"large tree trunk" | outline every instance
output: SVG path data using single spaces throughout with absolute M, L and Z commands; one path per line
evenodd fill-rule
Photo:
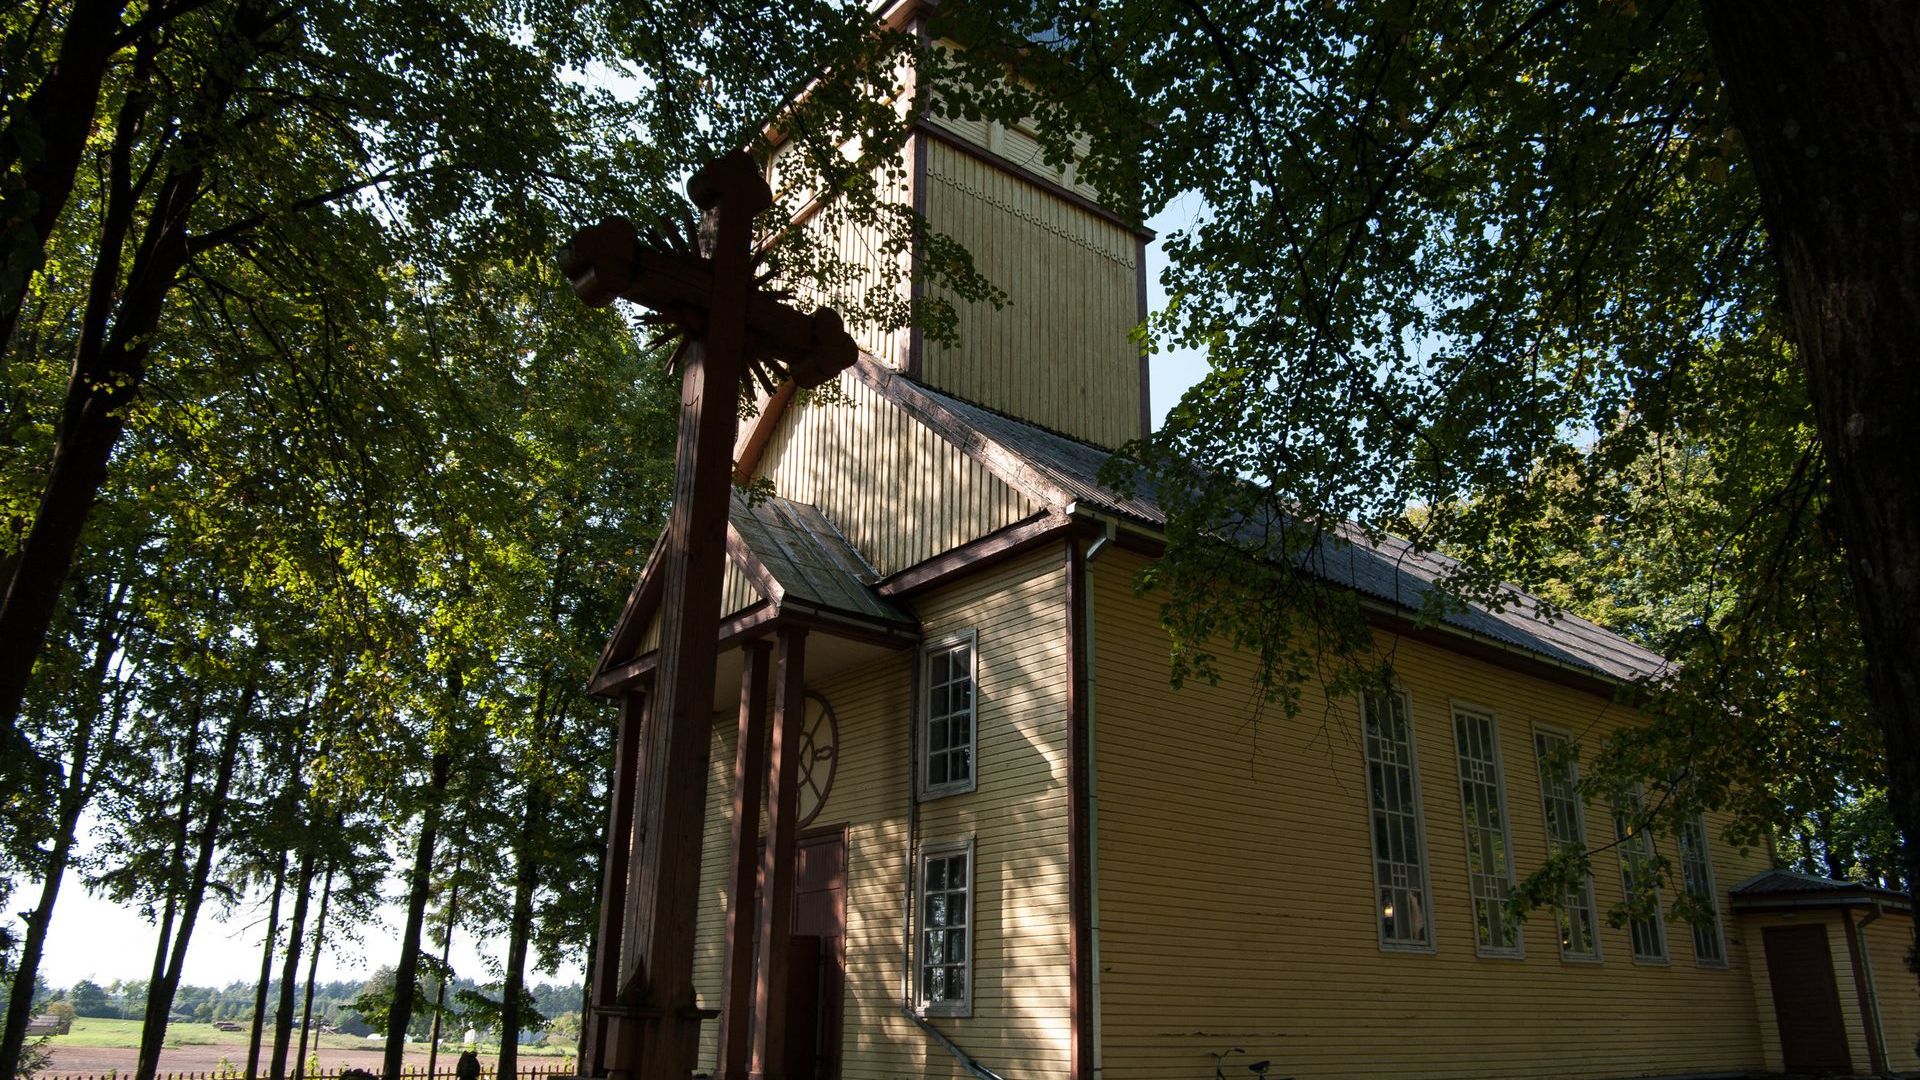
M 310 844 L 301 854 L 293 909 L 289 924 L 289 941 L 284 958 L 276 1012 L 272 1059 L 269 1068 L 269 1080 L 281 1080 L 285 1077 L 296 1004 L 296 990 L 307 914 L 315 871 L 315 853 Z
M 401 1080 L 407 1028 L 411 1024 L 425 910 L 431 887 L 432 861 L 438 826 L 451 766 L 450 754 L 444 749 L 434 753 L 431 761 L 428 794 L 411 874 L 407 913 L 399 960 L 396 966 L 394 995 L 388 1016 L 382 1080 Z
M 112 55 L 118 50 L 125 0 L 75 0 L 53 66 L 0 133 L 0 174 L 8 181 L 0 186 L 0 222 L 9 226 L 0 246 L 0 350 L 10 341 L 30 281 L 44 259 L 45 246 L 73 190 L 76 172 L 94 124 L 102 86 Z M 18 183 L 11 182 L 18 167 Z
M 1802 0 L 1706 0 L 1704 7 L 1713 51 L 1756 174 L 1830 478 L 1834 522 L 1843 540 L 1865 647 L 1870 701 L 1884 735 L 1891 811 L 1903 835 L 1908 890 L 1920 885 L 1920 445 L 1911 430 L 1920 405 L 1920 172 L 1920 6 L 1905 0 L 1806 3 Z
M 39 901 L 29 914 L 5 1018 L 4 1035 L 0 1035 L 0 1078 L 17 1076 L 45 942 L 65 872 L 70 864 L 78 821 L 94 787 L 92 752 L 96 727 L 109 708 L 108 676 L 119 641 L 116 631 L 118 607 L 125 594 L 125 585 L 115 584 L 98 622 L 89 677 L 95 703 L 78 718 L 70 748 L 70 761 L 60 795 L 52 847 L 45 865 L 39 869 L 43 881 Z
M 174 286 L 193 255 L 189 240 L 189 221 L 204 192 L 211 145 L 208 130 L 187 131 L 179 137 L 168 168 L 154 193 L 124 281 L 120 275 L 121 254 L 130 235 L 138 203 L 131 178 L 133 145 L 143 119 L 139 94 L 129 94 L 109 157 L 106 209 L 63 411 L 37 510 L 14 559 L 0 601 L 0 748 L 16 743 L 19 710 L 84 528 L 126 421 L 128 407 L 142 387 L 155 331 Z M 234 7 L 219 44 L 243 61 L 216 65 L 205 74 L 186 113 L 218 125 L 257 56 L 256 46 L 276 22 L 257 1 L 244 0 Z M 141 39 L 136 54 L 136 67 L 151 61 L 151 39 Z
M 284 888 L 287 866 L 286 855 L 281 853 L 276 866 L 259 975 L 255 991 L 253 1016 L 250 1031 L 248 1057 L 245 1072 L 245 1080 L 256 1080 L 261 1049 L 267 997 L 272 973 L 272 960 L 276 947 L 280 904 Z
M 222 739 L 215 782 L 204 825 L 199 836 L 194 867 L 181 903 L 179 924 L 171 945 L 170 957 L 161 978 L 149 988 L 148 1004 L 135 1080 L 154 1080 L 170 1010 L 181 979 L 186 954 L 211 873 L 213 857 L 225 823 L 225 808 L 238 756 L 241 732 L 254 701 L 258 686 L 250 682 L 244 691 Z M 182 806 L 183 820 L 189 807 Z
M 329 859 L 319 898 L 319 909 L 315 924 L 301 1012 L 300 1035 L 293 1072 L 294 1080 L 300 1080 L 304 1077 L 317 968 L 324 946 L 324 932 L 334 872 L 334 863 Z

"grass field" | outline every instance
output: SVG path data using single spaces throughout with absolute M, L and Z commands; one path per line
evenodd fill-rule
M 48 1037 L 49 1065 L 37 1075 L 50 1078 L 133 1073 L 142 1028 L 139 1021 L 77 1017 L 69 1034 Z M 222 1074 L 244 1068 L 250 1035 L 244 1023 L 240 1032 L 222 1031 L 207 1023 L 176 1023 L 169 1025 L 160 1062 L 161 1073 Z M 331 1072 L 344 1067 L 377 1068 L 383 1047 L 381 1041 L 336 1034 L 309 1036 L 309 1055 L 318 1058 L 320 1069 Z M 570 1063 L 575 1049 L 571 1043 L 520 1047 L 523 1066 L 546 1070 Z M 442 1041 L 437 1069 L 440 1073 L 450 1071 L 461 1048 L 456 1042 Z M 425 1068 L 429 1047 L 423 1042 L 409 1043 L 405 1059 L 411 1068 Z M 476 1048 L 490 1070 L 497 1046 L 484 1043 Z

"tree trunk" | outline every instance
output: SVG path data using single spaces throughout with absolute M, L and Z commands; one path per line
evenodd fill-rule
M 449 753 L 444 749 L 434 752 L 431 762 L 428 795 L 411 874 L 406 923 L 395 973 L 395 992 L 388 1016 L 382 1080 L 400 1080 L 404 1059 L 406 1032 L 412 1018 L 414 993 L 426 904 L 430 893 L 432 861 L 438 825 L 451 765 Z
M 137 206 L 131 184 L 132 120 L 122 124 L 110 154 L 107 207 L 62 415 L 38 507 L 14 560 L 0 606 L 0 747 L 17 742 L 18 713 L 77 547 L 132 402 L 141 389 L 155 331 L 168 298 L 192 255 L 188 224 L 205 188 L 211 142 L 205 129 L 182 133 L 152 200 L 125 280 L 120 280 L 120 258 Z M 214 67 L 206 73 L 184 115 L 203 117 L 216 126 L 259 52 L 254 47 L 276 22 L 257 1 L 243 0 L 233 10 L 220 45 L 237 45 L 241 63 Z M 143 39 L 136 56 L 150 58 L 150 41 Z
M 438 1049 L 442 1031 L 446 991 L 451 977 L 450 959 L 451 937 L 458 924 L 457 909 L 459 894 L 459 877 L 464 861 L 464 842 L 457 847 L 456 863 L 451 881 L 447 911 L 443 929 L 442 950 L 440 958 L 440 977 L 436 988 L 435 1007 L 430 1037 L 427 1071 L 428 1080 L 432 1080 L 437 1066 Z
M 116 584 L 100 617 L 89 675 L 98 707 L 90 707 L 78 718 L 72 742 L 70 763 L 60 797 L 51 852 L 41 872 L 42 886 L 39 901 L 29 914 L 5 1018 L 4 1035 L 0 1035 L 0 1078 L 17 1076 L 45 942 L 65 872 L 70 863 L 78 820 L 91 795 L 93 738 L 99 721 L 107 709 L 107 677 L 118 641 L 115 631 L 118 608 L 126 587 Z
M 287 861 L 283 851 L 277 862 L 258 979 L 254 999 L 254 1009 L 250 1032 L 248 1057 L 245 1072 L 245 1080 L 257 1080 L 267 998 L 272 972 L 272 961 L 277 940 L 279 910 L 286 877 Z
M 533 897 L 540 867 L 536 856 L 537 830 L 542 816 L 538 785 L 530 782 L 517 852 L 517 867 L 507 955 L 504 972 L 501 1017 L 501 1041 L 496 1080 L 513 1080 L 517 1075 L 517 1048 L 522 1016 L 520 1005 L 524 987 L 524 975 L 533 921 Z
M 1920 887 L 1920 482 L 1920 443 L 1910 431 L 1920 403 L 1914 359 L 1920 352 L 1920 84 L 1920 6 L 1904 0 L 1807 3 L 1797 0 L 1706 0 L 1704 10 L 1712 48 L 1755 173 L 1831 484 L 1832 519 L 1843 542 L 1865 649 L 1869 700 L 1884 735 L 1890 809 L 1902 835 L 1909 893 Z
M 53 66 L 0 134 L 0 174 L 12 180 L 14 168 L 19 167 L 19 183 L 6 183 L 0 202 L 0 222 L 12 223 L 0 255 L 0 350 L 10 341 L 29 283 L 44 259 L 45 247 L 73 190 L 77 170 L 93 127 L 106 70 L 119 44 L 125 0 L 75 0 Z
M 320 903 L 314 930 L 302 1007 L 300 1036 L 293 1073 L 295 1080 L 304 1080 L 305 1066 L 317 968 L 324 946 L 324 931 L 334 873 L 333 861 L 329 859 L 320 895 Z
M 179 926 L 173 938 L 170 957 L 158 985 L 149 986 L 149 1000 L 135 1080 L 154 1080 L 169 1014 L 182 975 L 184 961 L 211 872 L 213 857 L 224 825 L 226 804 L 237 760 L 242 729 L 257 692 L 257 684 L 250 682 L 244 691 L 222 739 L 215 782 L 204 825 L 199 838 L 194 867 L 181 905 Z M 189 807 L 182 805 L 183 826 Z
M 306 919 L 315 871 L 313 849 L 310 845 L 301 853 L 293 909 L 289 924 L 289 942 L 284 958 L 276 1012 L 272 1059 L 269 1068 L 269 1080 L 281 1080 L 285 1077 L 296 1002 L 296 991 Z

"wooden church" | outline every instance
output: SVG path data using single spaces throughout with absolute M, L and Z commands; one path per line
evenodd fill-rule
M 1255 716 L 1245 671 L 1229 657 L 1220 684 L 1172 689 L 1156 597 L 1135 594 L 1135 574 L 1161 549 L 1161 509 L 1100 485 L 1101 464 L 1149 423 L 1145 361 L 1128 333 L 1145 315 L 1144 230 L 1102 208 L 1094 190 L 1043 166 L 1031 132 L 924 116 L 913 126 L 902 198 L 967 247 L 1011 304 L 962 308 L 957 348 L 905 333 L 868 337 L 829 404 L 780 391 L 739 427 L 735 479 L 770 485 L 770 498 L 735 496 L 728 531 L 701 854 L 676 870 L 699 878 L 692 969 L 701 1074 L 783 1080 L 928 1077 L 1097 1080 L 1733 1076 L 1764 1072 L 1891 1074 L 1919 1071 L 1920 995 L 1908 965 L 1912 911 L 1901 895 L 1773 871 L 1767 853 L 1728 847 L 1712 814 L 1674 835 L 1628 835 L 1609 806 L 1586 803 L 1576 788 L 1579 754 L 1636 718 L 1615 694 L 1661 658 L 1582 620 L 1471 610 L 1426 627 L 1414 619 L 1443 562 L 1399 546 L 1345 548 L 1323 569 L 1361 597 L 1401 685 L 1289 719 Z M 632 1074 L 618 1059 L 616 955 L 634 930 L 627 854 L 648 844 L 631 813 L 669 583 L 650 565 L 609 643 L 593 689 L 623 701 L 620 766 L 584 1073 Z M 1628 883 L 1658 855 L 1718 916 L 1712 923 L 1607 918 Z M 1522 925 L 1505 913 L 1507 891 L 1559 846 L 1601 844 L 1589 881 Z M 874 246 L 852 231 L 821 235 L 851 257 Z M 874 287 L 908 288 L 892 264 L 872 267 Z

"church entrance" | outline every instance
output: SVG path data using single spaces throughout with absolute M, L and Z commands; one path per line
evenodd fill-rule
M 787 1008 L 785 1077 L 789 1080 L 840 1080 L 845 951 L 847 843 L 843 825 L 802 834 L 797 841 L 794 904 L 787 969 Z

